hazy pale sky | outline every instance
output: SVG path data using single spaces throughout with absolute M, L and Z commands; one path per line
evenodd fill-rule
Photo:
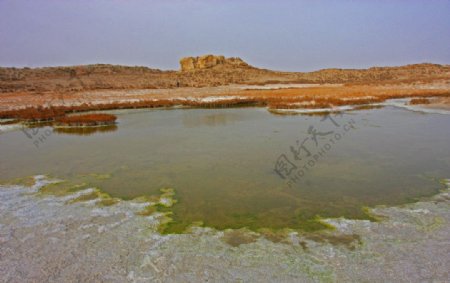
M 305 71 L 331 67 L 346 68 L 363 68 L 371 66 L 398 65 L 425 62 L 450 64 L 450 1 L 426 0 L 357 0 L 326 1 L 314 0 L 306 1 L 222 0 L 202 1 L 186 0 L 180 1 L 118 0 L 0 0 L 0 66 L 46 66 L 103 63 L 146 66 L 163 69 L 177 69 L 180 57 L 212 53 L 240 57 L 255 66 L 280 70 Z

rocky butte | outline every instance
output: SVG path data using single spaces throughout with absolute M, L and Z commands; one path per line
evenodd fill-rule
M 225 58 L 224 56 L 219 56 L 208 54 L 210 55 L 206 55 L 194 57 L 185 57 L 180 60 L 181 71 L 189 71 L 202 69 L 206 69 L 214 67 L 218 65 L 224 65 L 244 67 L 250 66 L 240 58 L 236 57 Z

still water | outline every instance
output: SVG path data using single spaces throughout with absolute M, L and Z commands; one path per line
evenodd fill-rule
M 48 127 L 38 128 L 25 134 L 22 130 L 0 134 L 0 179 L 4 181 L 37 174 L 46 174 L 86 187 L 95 186 L 114 197 L 126 199 L 160 194 L 160 188 L 174 188 L 177 202 L 172 208 L 174 220 L 168 230 L 179 232 L 195 221 L 217 229 L 248 227 L 255 230 L 260 228 L 312 230 L 322 228 L 316 217 L 329 217 L 368 218 L 362 207 L 384 204 L 391 205 L 404 203 L 434 194 L 442 188 L 439 179 L 450 177 L 450 115 L 425 114 L 387 107 L 382 109 L 364 110 L 329 116 L 274 115 L 261 108 L 148 110 L 116 111 L 119 125 L 102 130 L 54 131 Z M 286 167 L 279 167 L 280 155 Z M 313 158 L 319 151 L 323 152 L 317 160 Z M 297 173 L 296 182 L 288 180 Z

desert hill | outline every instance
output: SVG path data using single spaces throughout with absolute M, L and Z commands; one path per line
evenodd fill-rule
M 283 72 L 257 68 L 248 64 L 244 60 L 235 57 L 227 58 L 223 56 L 205 55 L 198 57 L 185 57 L 180 60 L 180 71 L 165 71 L 144 67 L 137 67 L 101 64 L 61 67 L 27 68 L 0 68 L 0 92 L 15 92 L 19 91 L 34 92 L 67 92 L 103 89 L 148 89 L 171 88 L 190 86 L 194 87 L 217 86 L 233 84 L 306 83 L 341 83 L 364 84 L 429 82 L 437 80 L 450 79 L 450 66 L 426 63 L 394 67 L 375 67 L 367 69 L 327 69 L 311 72 Z

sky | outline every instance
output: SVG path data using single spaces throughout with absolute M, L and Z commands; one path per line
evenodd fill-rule
M 220 54 L 229 57 L 240 57 L 252 65 L 268 69 L 292 71 L 310 71 L 325 68 L 364 68 L 372 66 L 391 66 L 427 62 L 443 64 L 450 64 L 450 1 L 428 0 L 347 0 L 333 1 L 311 0 L 307 1 L 229 0 L 175 0 L 171 1 L 133 0 L 0 0 L 0 66 L 29 67 L 75 65 L 99 63 L 146 66 L 162 69 L 179 69 L 179 58 L 207 54 Z

